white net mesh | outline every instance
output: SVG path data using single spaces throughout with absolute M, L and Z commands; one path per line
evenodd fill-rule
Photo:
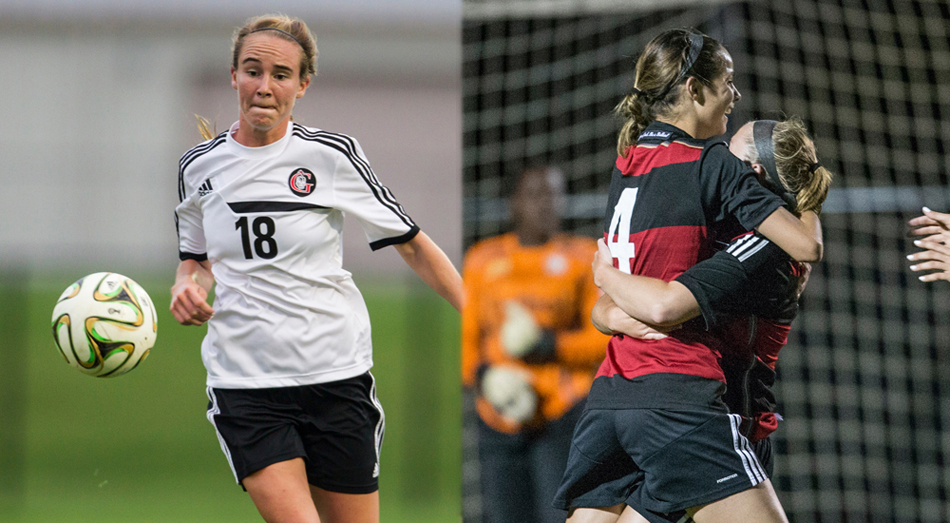
M 599 236 L 619 125 L 611 110 L 630 87 L 635 60 L 648 40 L 666 28 L 693 26 L 721 41 L 732 53 L 742 98 L 733 115 L 733 127 L 752 118 L 801 117 L 815 137 L 820 161 L 837 175 L 823 217 L 826 257 L 814 270 L 793 333 L 779 363 L 778 406 L 785 419 L 775 437 L 777 453 L 774 483 L 791 521 L 950 521 L 950 474 L 944 465 L 950 457 L 950 341 L 948 285 L 925 286 L 907 268 L 906 254 L 916 250 L 905 240 L 907 219 L 917 215 L 922 205 L 950 211 L 948 184 L 950 137 L 950 5 L 935 1 L 775 0 L 647 12 L 610 12 L 567 16 L 516 14 L 466 19 L 464 26 L 464 179 L 466 244 L 507 230 L 506 185 L 527 164 L 555 164 L 567 174 L 569 193 L 564 227 L 580 234 Z M 479 521 L 477 461 L 472 430 L 466 432 L 465 521 Z

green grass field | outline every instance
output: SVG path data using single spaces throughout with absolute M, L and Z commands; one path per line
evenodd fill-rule
M 153 298 L 160 312 L 158 341 L 149 358 L 130 374 L 113 379 L 91 378 L 68 366 L 53 344 L 49 317 L 58 294 L 80 275 L 16 277 L 0 287 L 0 311 L 7 320 L 0 323 L 5 338 L 0 351 L 6 364 L 0 373 L 0 519 L 12 523 L 69 522 L 250 522 L 261 521 L 248 497 L 236 484 L 206 416 L 205 372 L 200 359 L 200 341 L 206 329 L 178 326 L 168 312 L 170 280 L 129 273 L 141 283 Z M 374 359 L 379 396 L 386 412 L 386 433 L 381 462 L 381 519 L 385 522 L 443 522 L 460 520 L 460 445 L 459 320 L 454 310 L 421 284 L 357 280 L 373 319 Z

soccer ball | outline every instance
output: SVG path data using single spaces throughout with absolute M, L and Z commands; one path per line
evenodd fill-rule
M 70 285 L 59 298 L 52 315 L 52 330 L 55 343 L 68 363 L 84 373 L 99 377 L 112 377 L 121 375 L 131 370 L 147 357 L 156 340 L 157 332 L 157 317 L 153 303 L 143 288 L 133 280 L 116 273 L 99 272 L 87 276 Z

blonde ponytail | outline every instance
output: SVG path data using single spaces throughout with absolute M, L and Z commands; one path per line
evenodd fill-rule
M 210 140 L 216 136 L 216 129 L 213 128 L 211 123 L 207 119 L 202 116 L 195 114 L 198 130 L 200 134 L 204 140 Z
M 815 170 L 808 183 L 797 193 L 798 212 L 812 211 L 820 215 L 822 205 L 827 196 L 833 176 L 831 172 L 826 168 L 819 165 Z

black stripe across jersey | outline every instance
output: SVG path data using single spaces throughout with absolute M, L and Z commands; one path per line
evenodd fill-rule
M 420 231 L 390 191 L 380 183 L 357 141 L 349 136 L 291 124 L 281 139 L 263 147 L 246 147 L 235 141 L 228 131 L 184 154 L 180 174 L 183 198 L 176 211 L 181 259 L 209 260 L 216 280 L 215 314 L 208 324 L 208 334 L 201 348 L 208 372 L 208 385 L 215 388 L 261 388 L 308 385 L 346 379 L 366 372 L 372 365 L 369 319 L 363 299 L 342 263 L 342 232 L 344 215 L 360 224 L 372 249 L 412 240 Z

